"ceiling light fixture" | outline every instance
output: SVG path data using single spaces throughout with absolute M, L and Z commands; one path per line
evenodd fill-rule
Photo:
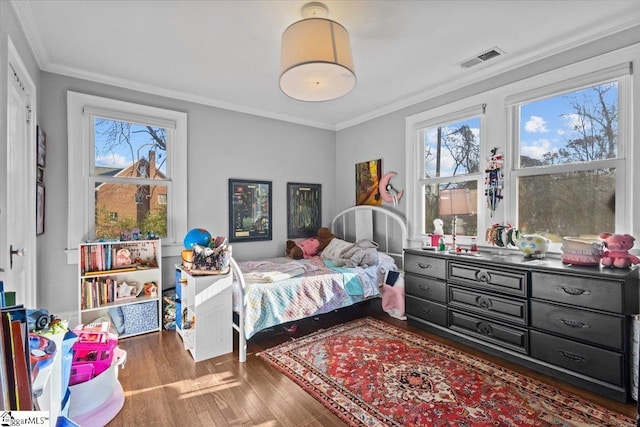
M 350 43 L 349 33 L 343 26 L 336 22 L 328 19 L 328 8 L 320 2 L 306 3 L 302 8 L 303 19 L 289 26 L 282 34 L 280 88 L 285 94 L 292 98 L 303 101 L 326 101 L 342 97 L 350 92 L 355 86 L 356 80 Z

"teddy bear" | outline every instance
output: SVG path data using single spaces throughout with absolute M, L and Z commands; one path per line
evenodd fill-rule
M 640 263 L 640 258 L 637 257 L 628 253 L 628 250 L 632 248 L 634 244 L 635 238 L 628 234 L 619 234 L 603 233 L 599 236 L 602 239 L 606 249 L 602 255 L 601 261 L 603 266 L 608 267 L 627 268 L 632 264 L 636 264 Z
M 325 227 L 321 227 L 318 231 L 317 237 L 313 237 L 300 242 L 297 242 L 293 240 L 288 240 L 286 243 L 286 256 L 296 259 L 310 258 L 324 250 L 331 240 L 335 237 L 329 228 Z

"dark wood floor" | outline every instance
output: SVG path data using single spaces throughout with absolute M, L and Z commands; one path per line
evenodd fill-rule
M 171 330 L 120 340 L 120 347 L 128 352 L 126 365 L 118 374 L 125 393 L 125 405 L 108 426 L 239 426 L 340 426 L 344 424 L 327 409 L 278 371 L 269 366 L 254 354 L 295 337 L 363 316 L 371 316 L 450 344 L 474 354 L 483 355 L 478 352 L 426 333 L 390 317 L 381 310 L 379 299 L 367 303 L 296 323 L 298 329 L 292 334 L 280 326 L 256 335 L 249 341 L 247 363 L 238 363 L 237 352 L 196 363 L 183 348 L 181 339 Z M 535 377 L 552 385 L 579 395 L 614 410 L 635 417 L 636 409 L 635 403 L 625 404 L 609 400 L 489 356 L 482 355 L 495 362 Z

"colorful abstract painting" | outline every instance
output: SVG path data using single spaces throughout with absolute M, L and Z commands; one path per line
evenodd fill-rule
M 379 190 L 379 184 L 382 174 L 382 159 L 378 159 L 355 164 L 356 194 L 356 205 L 382 205 L 382 199 Z

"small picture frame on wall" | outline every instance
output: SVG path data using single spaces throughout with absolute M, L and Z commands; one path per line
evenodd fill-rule
M 46 164 L 46 134 L 39 125 L 37 128 L 37 165 L 41 168 L 45 168 Z
M 36 235 L 40 235 L 44 233 L 45 207 L 45 187 L 40 182 L 36 186 Z
M 382 176 L 382 159 L 377 159 L 358 163 L 355 166 L 356 205 L 382 205 L 382 199 L 379 190 L 379 183 Z
M 272 240 L 272 183 L 268 181 L 263 181 L 239 179 L 229 179 L 229 242 L 238 242 Z
M 321 184 L 287 183 L 287 235 L 289 239 L 298 238 L 306 238 L 316 236 L 319 228 L 321 227 Z

